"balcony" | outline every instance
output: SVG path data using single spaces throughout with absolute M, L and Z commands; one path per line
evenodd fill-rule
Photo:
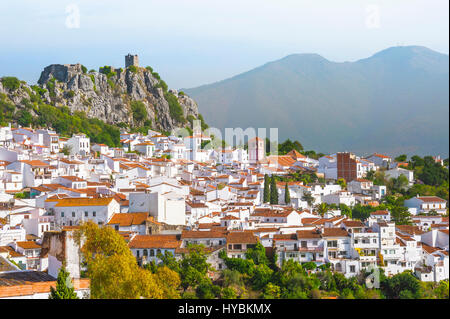
M 394 253 L 396 254 L 383 254 L 383 259 L 386 260 L 396 260 L 401 259 L 403 258 L 403 254 L 399 253 Z
M 297 251 L 302 252 L 322 252 L 324 251 L 323 247 L 298 247 Z
M 50 173 L 46 173 L 42 174 L 39 174 L 35 176 L 35 179 L 50 179 L 52 178 L 52 174 Z
M 364 256 L 365 255 L 361 256 L 360 255 L 359 260 L 362 262 L 376 262 L 377 260 L 377 256 L 375 255 L 368 255 Z
M 378 249 L 379 246 L 378 243 L 365 243 L 357 242 L 359 243 L 354 243 L 353 246 L 354 248 L 365 249 Z
M 233 249 L 235 248 L 231 249 L 227 248 L 227 252 L 234 253 L 241 253 L 246 251 L 246 249 Z
M 363 257 L 370 256 L 376 256 L 377 254 L 376 249 L 370 249 L 371 250 L 376 250 L 373 252 L 369 251 L 369 249 L 367 249 L 364 250 L 359 248 L 355 247 L 355 251 L 360 255 L 358 256 L 365 256 Z

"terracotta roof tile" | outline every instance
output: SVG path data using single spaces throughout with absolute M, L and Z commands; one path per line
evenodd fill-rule
M 228 233 L 226 239 L 227 243 L 237 243 L 256 244 L 258 241 L 258 237 L 254 235 L 252 231 L 233 231 Z
M 181 241 L 179 240 L 177 235 L 136 235 L 128 244 L 130 248 L 158 248 L 173 249 L 177 248 L 181 245 Z
M 145 224 L 145 223 L 148 219 L 148 213 L 143 212 L 141 213 L 117 213 L 112 216 L 110 220 L 107 224 L 110 225 L 119 224 L 119 226 L 124 227 L 130 226 L 133 225 L 140 225 Z
M 59 200 L 55 207 L 65 207 L 84 206 L 106 206 L 110 204 L 113 199 L 112 197 L 95 198 L 81 197 L 79 198 L 64 198 Z

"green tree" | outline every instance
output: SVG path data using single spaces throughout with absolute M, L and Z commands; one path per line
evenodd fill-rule
M 408 179 L 405 175 L 401 175 L 397 178 L 392 178 L 388 181 L 387 185 L 387 189 L 388 187 L 390 193 L 393 194 L 397 192 L 403 193 L 406 189 L 409 183 Z
M 303 147 L 301 143 L 299 141 L 295 141 L 293 142 L 289 139 L 278 145 L 278 153 L 281 155 L 285 154 L 293 150 L 295 150 L 299 152 L 303 151 Z
M 415 297 L 413 293 L 409 290 L 404 290 L 400 291 L 398 298 L 401 299 L 415 299 Z
M 131 111 L 132 109 L 133 118 L 136 123 L 140 123 L 147 119 L 148 114 L 145 106 L 143 102 L 141 101 L 132 101 L 131 104 Z
M 317 206 L 317 211 L 319 214 L 319 215 L 323 217 L 326 212 L 327 212 L 329 208 L 327 204 L 328 203 L 323 202 Z
M 254 289 L 259 290 L 263 289 L 269 282 L 271 279 L 273 272 L 274 271 L 265 264 L 259 264 L 255 266 L 255 267 L 253 275 L 251 278 L 252 285 Z
M 315 262 L 304 262 L 306 263 L 302 263 L 302 265 L 303 269 L 308 270 L 314 270 L 318 267 L 317 266 Z
M 82 242 L 81 253 L 87 267 L 87 275 L 90 280 L 90 288 L 91 298 L 96 299 L 126 299 L 151 298 L 160 299 L 169 297 L 165 291 L 173 291 L 176 287 L 169 288 L 161 286 L 161 283 L 178 283 L 174 280 L 170 281 L 159 278 L 158 274 L 139 267 L 135 258 L 122 236 L 111 227 L 100 227 L 92 221 L 82 223 L 78 232 L 76 233 L 75 238 L 80 246 Z M 179 275 L 167 268 L 175 279 Z
M 221 299 L 236 299 L 237 297 L 236 291 L 233 288 L 229 287 L 224 287 L 222 290 L 221 295 Z
M 132 65 L 131 65 L 127 68 L 133 73 L 137 73 L 137 69 L 138 70 L 136 66 Z
M 303 150 L 303 146 L 300 142 L 296 140 L 295 142 L 294 140 L 294 149 L 298 151 L 299 152 Z
M 340 298 L 345 299 L 355 299 L 354 295 L 351 289 L 347 288 L 344 288 L 341 293 L 340 296 Z
M 306 201 L 308 205 L 309 206 L 311 207 L 315 201 L 315 198 L 312 196 L 310 192 L 305 192 L 307 193 L 304 193 L 302 197 L 302 201 Z
M 14 198 L 24 199 L 29 197 L 29 192 L 18 192 L 20 193 L 15 193 L 14 196 Z
M 157 257 L 161 260 L 161 264 L 178 273 L 180 273 L 180 265 L 178 261 L 171 252 L 167 251 L 165 251 L 164 255 L 160 253 Z
M 336 181 L 338 182 L 336 183 L 340 185 L 342 189 L 346 189 L 347 186 L 346 183 L 345 179 L 341 178 L 340 178 Z
M 69 272 L 64 268 L 66 267 L 61 267 L 58 273 L 56 288 L 50 287 L 51 291 L 50 294 L 49 299 L 79 299 L 76 293 L 72 284 Z
M 254 246 L 256 247 L 247 249 L 246 255 L 246 259 L 251 260 L 253 261 L 255 265 L 261 265 L 259 264 L 268 265 L 269 261 L 266 254 L 265 247 L 259 242 Z
M 268 203 L 270 200 L 270 184 L 269 177 L 266 173 L 265 175 L 264 178 L 264 188 L 263 199 L 264 203 Z
M 400 155 L 397 157 L 395 159 L 396 162 L 405 162 L 407 159 L 407 155 L 405 154 L 401 154 L 403 155 Z
M 286 206 L 288 203 L 289 205 L 291 201 L 290 197 L 290 193 L 288 185 L 288 184 L 286 181 L 285 188 L 285 198 L 284 198 Z
M 390 299 L 407 298 L 421 298 L 422 294 L 420 282 L 410 271 L 405 271 L 405 272 L 398 274 L 380 281 L 381 288 L 385 296 Z
M 396 206 L 391 208 L 391 215 L 394 222 L 399 225 L 412 225 L 411 215 L 409 212 L 407 207 L 400 206 Z
M 371 181 L 375 180 L 374 179 L 376 170 L 375 172 L 375 170 L 371 170 L 367 172 L 365 178 Z
M 371 213 L 379 209 L 368 205 L 362 205 L 358 203 L 352 209 L 352 218 L 357 219 L 359 219 L 363 221 L 370 217 L 370 213 Z
M 221 293 L 221 288 L 218 286 L 212 284 L 211 281 L 207 280 L 203 280 L 196 288 L 196 294 L 198 298 L 203 299 L 214 299 L 220 297 Z
M 62 153 L 67 156 L 70 155 L 71 150 L 71 146 L 66 145 L 62 148 L 61 153 Z
M 423 182 L 428 185 L 437 186 L 441 185 L 446 182 L 448 184 L 449 176 L 449 171 L 438 163 L 437 164 L 431 156 L 425 156 L 423 159 L 423 165 L 422 169 L 417 171 L 416 174 L 417 178 Z
M 447 280 L 445 280 L 440 281 L 436 288 L 435 287 L 434 291 L 436 298 L 441 299 L 449 299 L 449 281 Z
M 242 275 L 238 270 L 226 269 L 222 272 L 223 281 L 223 285 L 226 287 L 233 286 L 239 287 L 243 285 L 243 282 Z
M 18 119 L 17 122 L 22 126 L 27 127 L 31 124 L 33 119 L 31 113 L 26 110 L 21 110 L 19 113 Z
M 13 91 L 17 90 L 20 86 L 20 81 L 18 78 L 14 77 L 3 77 L 1 79 L 3 87 L 4 87 L 12 91 Z
M 207 262 L 207 256 L 204 245 L 195 245 L 191 244 L 187 246 L 188 253 L 182 255 L 182 259 L 180 262 L 180 268 L 181 286 L 185 289 L 191 287 L 195 289 L 201 284 L 205 284 L 205 280 L 208 282 L 207 273 L 211 266 Z
M 187 121 L 185 120 L 183 110 L 178 101 L 178 98 L 173 94 L 169 92 L 165 92 L 167 93 L 164 93 L 164 96 L 169 105 L 169 111 L 172 118 L 173 119 L 180 123 L 184 123 Z
M 413 167 L 411 168 L 421 167 L 419 166 L 424 166 L 424 160 L 420 157 L 416 155 L 412 156 L 409 162 L 410 165 L 407 165 Z
M 264 291 L 262 295 L 262 298 L 267 299 L 279 299 L 281 294 L 281 288 L 278 286 L 272 283 L 268 283 L 264 289 Z
M 278 192 L 276 184 L 276 180 L 274 176 L 273 175 L 271 179 L 270 190 L 270 204 L 278 204 Z
M 345 204 L 341 204 L 340 203 L 339 208 L 341 211 L 341 215 L 344 215 L 350 218 L 352 218 L 352 210 Z
M 374 185 L 386 185 L 387 183 L 384 171 L 376 171 L 374 174 L 373 181 Z

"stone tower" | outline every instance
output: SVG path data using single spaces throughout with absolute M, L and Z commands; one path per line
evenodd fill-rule
M 136 67 L 140 66 L 139 65 L 138 55 L 133 55 L 129 54 L 125 56 L 125 68 L 127 68 L 132 65 Z

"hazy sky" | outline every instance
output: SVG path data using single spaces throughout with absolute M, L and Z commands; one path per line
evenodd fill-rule
M 13 75 L 33 83 L 37 81 L 41 71 L 46 65 L 54 63 L 82 63 L 90 69 L 105 65 L 123 66 L 125 53 L 139 54 L 141 66 L 151 65 L 172 88 L 191 87 L 220 80 L 294 53 L 317 53 L 332 61 L 352 61 L 369 56 L 380 50 L 397 45 L 423 45 L 440 52 L 449 54 L 449 0 L 276 0 L 173 0 L 145 1 L 87 0 L 83 1 L 47 0 L 0 1 L 0 76 Z

